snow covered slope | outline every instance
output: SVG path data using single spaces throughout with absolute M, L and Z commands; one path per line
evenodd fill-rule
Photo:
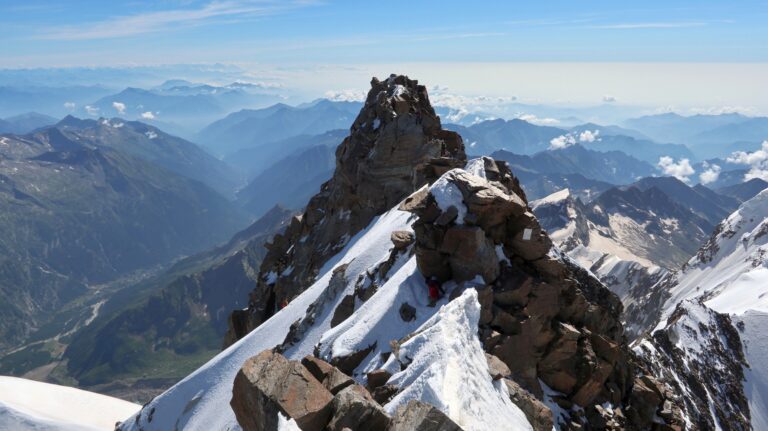
M 662 283 L 668 288 L 669 298 L 664 304 L 654 338 L 663 333 L 671 334 L 675 352 L 672 356 L 688 364 L 696 363 L 699 367 L 713 356 L 721 359 L 710 367 L 720 374 L 720 379 L 708 388 L 709 392 L 722 389 L 723 381 L 733 374 L 740 378 L 740 371 L 727 366 L 728 361 L 743 355 L 745 361 L 743 395 L 748 401 L 752 429 L 768 429 L 768 188 L 748 201 L 720 224 L 710 239 L 679 273 L 669 275 Z M 730 320 L 737 329 L 730 330 L 741 338 L 741 346 L 726 348 L 711 347 L 712 330 L 696 335 L 696 328 L 714 328 L 718 331 L 729 332 Z M 648 341 L 643 341 L 635 348 L 641 354 L 666 346 L 648 347 Z M 731 317 L 721 320 L 714 325 L 707 309 Z M 679 331 L 681 314 L 689 321 L 686 331 Z M 721 421 L 719 425 L 726 429 L 733 425 Z M 710 408 L 716 411 L 715 401 L 709 400 Z M 731 394 L 731 398 L 738 398 L 742 394 Z
M 511 402 L 504 384 L 492 385 L 488 376 L 488 368 L 478 336 L 479 303 L 470 282 L 463 296 L 447 305 L 449 298 L 443 298 L 433 307 L 429 306 L 423 278 L 418 272 L 415 257 L 402 256 L 394 262 L 385 280 L 374 280 L 381 283 L 371 298 L 360 306 L 350 318 L 331 329 L 334 311 L 345 296 L 354 293 L 360 279 L 365 279 L 389 259 L 391 246 L 390 235 L 395 230 L 410 230 L 413 214 L 393 209 L 378 218 L 365 230 L 350 241 L 348 246 L 326 265 L 315 283 L 276 315 L 146 406 L 140 413 L 138 422 L 133 418 L 125 421 L 122 430 L 185 430 L 240 429 L 229 405 L 234 377 L 247 358 L 281 344 L 288 347 L 284 355 L 295 360 L 312 353 L 318 342 L 322 353 L 331 349 L 336 357 L 375 345 L 375 349 L 359 367 L 356 378 L 365 380 L 364 372 L 384 366 L 379 353 L 390 350 L 389 342 L 413 333 L 417 334 L 400 348 L 424 366 L 408 368 L 406 372 L 394 374 L 391 380 L 408 388 L 385 407 L 390 411 L 413 398 L 435 404 L 466 430 L 484 430 L 493 424 L 487 421 L 504 418 L 510 429 L 521 430 L 530 429 L 523 413 Z M 398 317 L 398 309 L 406 302 L 415 308 L 415 319 L 407 323 Z M 299 322 L 300 340 L 297 344 L 283 344 L 294 322 Z M 392 359 L 385 365 L 399 369 L 399 365 Z M 447 282 L 445 289 L 449 291 L 459 286 Z M 432 334 L 427 342 L 423 334 Z M 465 367 L 468 360 L 474 366 Z M 371 288 L 369 280 L 365 288 Z
M 390 236 L 392 231 L 408 229 L 411 214 L 397 210 L 392 210 L 378 218 L 365 230 L 349 241 L 345 249 L 329 261 L 314 284 L 273 317 L 151 402 L 141 411 L 138 423 L 134 418 L 126 421 L 123 430 L 156 430 L 161 431 L 179 429 L 194 431 L 240 429 L 229 404 L 234 378 L 246 359 L 283 343 L 292 324 L 305 318 L 309 305 L 325 301 L 324 306 L 317 310 L 317 326 L 305 337 L 306 342 L 293 347 L 286 355 L 294 360 L 312 352 L 315 343 L 330 324 L 330 315 L 347 292 L 354 289 L 357 278 L 387 259 L 391 245 Z M 328 296 L 334 271 L 345 266 L 346 282 Z
M 677 275 L 675 285 L 670 291 L 670 297 L 665 306 L 662 318 L 668 316 L 678 303 L 682 300 L 705 296 L 706 300 L 705 304 L 716 311 L 739 315 L 751 310 L 768 313 L 768 188 L 745 203 L 718 226 L 713 236 L 687 264 L 685 268 Z
M 0 429 L 19 431 L 33 430 L 40 431 L 80 431 L 113 430 L 115 423 L 134 413 L 140 409 L 139 405 L 102 395 L 73 388 L 12 377 L 0 376 Z

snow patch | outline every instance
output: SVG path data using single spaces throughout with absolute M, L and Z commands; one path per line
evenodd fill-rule
M 384 407 L 392 415 L 398 407 L 416 399 L 429 403 L 445 413 L 466 431 L 495 429 L 532 430 L 523 412 L 510 401 L 506 386 L 501 382 L 493 383 L 483 349 L 477 336 L 480 307 L 475 289 L 467 289 L 460 297 L 444 306 L 401 345 L 397 357 L 392 354 L 384 368 L 392 368 L 392 364 L 407 360 L 406 368 L 392 376 L 388 383 L 398 385 L 405 388 Z
M 139 405 L 103 395 L 74 388 L 13 377 L 0 376 L 0 426 L 4 429 L 22 429 L 71 431 L 78 430 L 90 431 L 95 430 L 113 430 L 116 422 L 122 421 L 139 410 Z
M 446 211 L 449 207 L 454 206 L 458 211 L 458 216 L 456 220 L 456 224 L 463 224 L 467 212 L 467 208 L 463 201 L 463 196 L 457 186 L 450 181 L 447 175 L 443 175 L 430 187 L 429 191 L 435 199 L 438 205 L 442 211 Z

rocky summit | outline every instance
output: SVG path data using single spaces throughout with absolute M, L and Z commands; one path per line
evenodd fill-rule
M 657 375 L 648 358 L 636 356 L 627 344 L 621 319 L 622 301 L 591 274 L 559 251 L 532 211 L 520 183 L 506 163 L 484 157 L 467 161 L 461 137 L 442 130 L 423 86 L 401 75 L 374 81 L 365 104 L 346 139 L 338 146 L 336 173 L 284 232 L 273 237 L 248 309 L 232 313 L 225 351 L 144 408 L 120 430 L 209 429 L 240 427 L 246 430 L 304 429 L 463 430 L 507 429 L 562 430 L 682 430 L 685 426 L 683 395 L 667 375 Z M 431 296 L 428 284 L 444 293 Z
M 428 182 L 432 182 L 449 169 L 462 166 L 466 160 L 463 143 L 459 134 L 442 129 L 439 118 L 430 104 L 426 88 L 407 77 L 393 75 L 383 81 L 373 78 L 364 106 L 351 126 L 350 133 L 336 150 L 336 167 L 332 179 L 320 186 L 320 192 L 310 199 L 303 214 L 296 216 L 283 234 L 276 235 L 268 246 L 268 253 L 262 265 L 258 284 L 251 294 L 247 311 L 235 311 L 231 317 L 231 325 L 225 344 L 232 343 L 256 327 L 297 296 L 312 283 L 325 263 L 347 245 L 352 237 L 369 224 L 373 218 L 396 205 L 405 197 Z

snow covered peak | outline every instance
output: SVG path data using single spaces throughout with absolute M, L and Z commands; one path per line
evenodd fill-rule
M 686 299 L 705 297 L 707 305 L 720 312 L 741 314 L 750 309 L 768 312 L 768 188 L 746 202 L 718 226 L 710 239 L 688 263 L 676 277 L 676 283 L 670 291 L 670 298 L 666 303 L 663 317 L 667 316 L 678 303 Z
M 0 376 L 0 429 L 7 430 L 85 431 L 113 430 L 115 423 L 137 412 L 141 406 L 129 402 L 106 396 L 73 388 L 34 381 L 20 378 Z
M 534 211 L 539 207 L 545 205 L 552 205 L 560 203 L 564 201 L 570 197 L 570 192 L 568 188 L 564 189 L 537 200 L 530 203 L 531 207 Z

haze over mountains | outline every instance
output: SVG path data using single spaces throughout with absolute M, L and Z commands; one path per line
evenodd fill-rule
M 736 114 L 684 116 L 667 114 L 628 118 L 616 125 L 562 119 L 551 125 L 514 117 L 491 119 L 486 112 L 463 114 L 429 103 L 426 89 L 401 76 L 372 83 L 376 97 L 363 102 L 320 99 L 294 106 L 281 102 L 278 88 L 242 82 L 214 85 L 172 79 L 146 88 L 129 87 L 77 103 L 72 116 L 15 112 L 0 121 L 0 222 L 2 258 L 0 316 L 0 371 L 4 373 L 78 386 L 144 403 L 192 373 L 193 379 L 167 392 L 130 422 L 153 429 L 178 420 L 194 428 L 215 422 L 211 412 L 229 408 L 235 362 L 280 344 L 288 360 L 316 354 L 376 394 L 369 372 L 386 369 L 400 394 L 375 400 L 393 421 L 406 399 L 448 404 L 445 397 L 428 398 L 414 388 L 427 371 L 385 357 L 393 339 L 418 357 L 431 358 L 440 374 L 452 371 L 451 361 L 472 359 L 475 374 L 464 376 L 497 413 L 538 430 L 548 420 L 599 421 L 568 407 L 553 415 L 554 398 L 592 411 L 611 396 L 620 410 L 634 403 L 640 377 L 632 375 L 616 393 L 599 369 L 608 363 L 615 374 L 636 366 L 654 370 L 654 382 L 684 393 L 691 388 L 646 363 L 629 359 L 629 349 L 670 369 L 690 363 L 660 338 L 679 330 L 667 316 L 680 303 L 693 319 L 729 334 L 730 328 L 718 314 L 729 307 L 694 305 L 688 278 L 693 264 L 708 270 L 701 255 L 717 255 L 723 236 L 724 222 L 735 232 L 747 229 L 729 219 L 761 218 L 759 202 L 766 186 L 762 118 Z M 660 420 L 673 424 L 685 418 L 702 425 L 726 416 L 699 411 L 706 399 L 684 402 L 668 393 L 649 410 L 660 415 L 668 400 L 677 409 Z M 455 331 L 470 339 L 458 359 L 434 359 L 441 347 L 431 341 L 408 344 L 407 339 L 425 331 Z M 536 300 L 519 277 L 559 289 L 551 295 L 581 294 L 589 305 L 551 309 Z M 486 352 L 511 368 L 504 385 L 516 385 L 526 404 L 485 383 Z M 456 291 L 432 309 L 419 293 L 430 270 Z M 753 412 L 762 407 L 748 387 L 735 384 L 717 398 L 729 406 L 743 398 Z M 761 268 L 761 228 L 750 221 L 749 257 Z M 721 363 L 738 364 L 737 341 L 727 348 L 701 343 L 701 349 L 717 349 Z M 760 275 L 740 266 L 728 278 L 740 289 Z M 193 415 L 182 413 L 195 391 L 212 390 Z M 745 339 L 756 340 L 763 324 L 743 308 L 737 312 L 752 325 Z M 403 210 L 399 202 L 418 190 L 430 190 L 420 205 Z M 571 384 L 571 361 L 599 364 Z M 581 349 L 569 357 L 568 336 L 590 344 L 593 357 Z M 485 419 L 459 420 L 460 414 L 444 409 L 445 415 L 470 430 Z M 220 349 L 252 331 L 247 348 L 241 342 L 217 357 Z M 532 319 L 546 318 L 553 331 L 528 328 Z M 524 343 L 525 363 L 515 361 L 516 343 Z M 650 420 L 627 409 L 625 422 Z M 732 422 L 761 424 L 760 413 Z M 29 111 L 57 112 L 41 103 Z M 522 238 L 525 229 L 533 230 L 533 244 Z M 718 379 L 701 377 L 711 389 Z M 225 423 L 237 424 L 226 409 Z M 749 351 L 749 362 L 763 357 Z

